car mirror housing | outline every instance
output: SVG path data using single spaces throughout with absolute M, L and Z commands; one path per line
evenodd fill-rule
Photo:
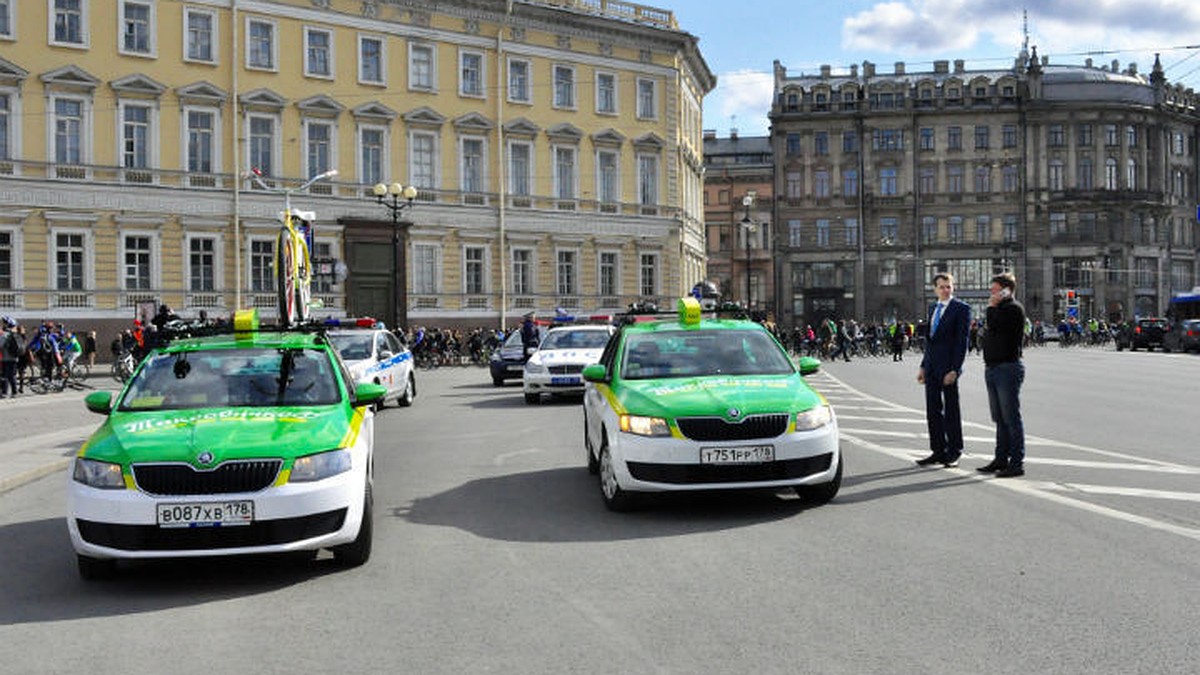
M 378 358 L 379 361 L 384 361 L 389 359 L 393 357 L 394 353 L 389 350 L 384 350 L 379 353 Z
M 382 385 L 373 383 L 360 383 L 355 388 L 355 406 L 363 406 L 370 405 L 384 398 L 388 391 L 386 387 Z
M 818 372 L 821 364 L 820 360 L 812 357 L 805 356 L 797 359 L 797 364 L 800 370 L 801 376 L 806 376 Z
M 111 412 L 112 404 L 112 392 L 103 391 L 94 392 L 86 396 L 84 400 L 88 410 L 98 414 L 107 415 Z
M 582 372 L 582 376 L 585 381 L 592 382 L 605 382 L 608 380 L 606 367 L 602 364 L 592 364 L 585 367 Z

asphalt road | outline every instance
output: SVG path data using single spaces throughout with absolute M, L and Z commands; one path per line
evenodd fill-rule
M 1030 443 L 1026 478 L 999 482 L 972 471 L 989 458 L 992 432 L 977 358 L 962 380 L 969 455 L 958 469 L 920 469 L 911 462 L 926 453 L 915 360 L 830 363 L 810 381 L 832 401 L 842 428 L 847 471 L 842 494 L 830 505 L 808 509 L 786 493 L 712 494 L 658 500 L 650 509 L 632 514 L 608 514 L 583 463 L 581 414 L 575 401 L 526 406 L 516 384 L 493 389 L 484 369 L 452 369 L 418 373 L 419 397 L 411 409 L 386 409 L 376 421 L 376 539 L 373 559 L 363 568 L 339 572 L 324 555 L 315 562 L 245 559 L 130 565 L 109 583 L 80 582 L 62 521 L 65 504 L 61 472 L 0 495 L 0 672 L 177 673 L 463 673 L 1193 673 L 1200 646 L 1200 461 L 1194 457 L 1200 356 L 1047 349 L 1030 353 L 1024 402 Z M 3 428 L 32 436 L 38 429 L 13 428 L 0 407 Z

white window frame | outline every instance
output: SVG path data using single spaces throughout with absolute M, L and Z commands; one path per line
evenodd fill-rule
M 245 21 L 245 60 L 244 67 L 249 70 L 271 72 L 279 72 L 279 26 L 277 21 L 247 14 Z M 252 60 L 254 53 L 252 48 L 254 36 L 251 29 L 257 25 L 270 26 L 270 63 L 266 65 L 255 64 Z
M 601 147 L 596 149 L 595 158 L 595 167 L 596 182 L 595 189 L 596 199 L 603 204 L 616 204 L 622 202 L 621 159 L 620 150 L 615 148 Z M 613 159 L 614 174 L 612 183 L 613 195 L 606 195 L 605 188 L 602 156 L 612 155 Z
M 658 107 L 659 109 L 658 83 L 655 79 L 639 77 L 637 80 L 637 93 L 636 114 L 638 119 L 645 120 L 657 120 L 659 117 Z M 645 85 L 649 85 L 649 91 L 651 100 L 649 104 L 651 109 L 647 115 L 644 106 L 643 94 L 645 89 Z
M 508 191 L 511 196 L 529 197 L 533 195 L 535 191 L 534 177 L 536 176 L 535 167 L 536 159 L 534 143 L 526 140 L 509 140 L 508 147 L 506 172 L 509 180 Z M 527 164 L 524 175 L 519 177 L 524 180 L 525 188 L 523 192 L 519 191 L 515 182 L 518 178 L 518 173 L 512 164 L 514 147 L 523 147 L 526 151 Z
M 71 226 L 51 226 L 48 233 L 47 287 L 54 293 L 68 293 L 87 292 L 95 289 L 95 242 L 94 229 Z M 59 250 L 57 242 L 58 235 L 81 235 L 82 247 L 82 289 L 61 289 L 57 287 L 58 254 Z
M 269 119 L 272 123 L 271 154 L 271 165 L 269 172 L 264 172 L 264 177 L 278 177 L 282 169 L 282 123 L 281 116 L 277 113 L 249 112 L 244 116 L 243 129 L 243 136 L 246 140 L 244 162 L 247 169 L 261 168 L 254 165 L 252 161 L 251 124 L 253 119 Z
M 129 229 L 119 228 L 118 233 L 117 271 L 119 289 L 124 293 L 149 292 L 161 288 L 161 234 L 156 230 Z M 127 239 L 133 237 L 149 239 L 149 288 L 143 289 L 131 289 L 126 286 L 128 279 L 126 272 L 126 254 L 130 251 L 127 247 Z
M 161 144 L 158 134 L 158 106 L 151 102 L 139 100 L 120 99 L 118 103 L 118 107 L 116 119 L 117 163 L 123 171 L 129 170 L 140 171 L 151 171 L 159 167 L 158 155 Z M 125 111 L 129 108 L 143 108 L 147 110 L 147 118 L 145 158 L 146 166 L 125 166 Z
M 333 30 L 311 26 L 303 26 L 303 72 L 306 77 L 313 78 L 331 80 L 335 79 L 336 74 L 335 47 L 335 36 Z M 325 50 L 326 54 L 326 64 L 328 72 L 319 72 L 313 69 L 313 62 L 311 58 L 310 39 L 317 34 L 326 35 L 327 41 Z
M 580 172 L 579 161 L 579 152 L 577 146 L 562 144 L 551 145 L 551 150 L 553 177 L 553 195 L 556 200 L 577 200 L 579 193 L 579 176 Z M 563 186 L 561 185 L 559 167 L 559 152 L 564 150 L 572 153 L 572 167 L 571 184 L 569 188 L 569 196 L 564 196 Z
M 89 0 L 79 0 L 80 10 L 80 42 L 74 42 L 60 41 L 56 39 L 55 31 L 56 15 L 55 0 L 47 0 L 48 45 L 78 49 L 90 49 L 89 10 Z
M 180 150 L 181 170 L 191 173 L 190 162 L 191 157 L 189 137 L 190 133 L 189 118 L 191 113 L 200 113 L 212 115 L 213 125 L 211 137 L 212 143 L 210 150 L 212 168 L 208 173 L 215 174 L 220 173 L 222 168 L 221 155 L 222 142 L 220 137 L 222 128 L 221 111 L 220 107 L 212 106 L 184 105 L 181 110 L 180 129 Z
M 438 92 L 438 69 L 437 48 L 435 44 L 424 42 L 408 42 L 408 63 L 407 90 L 434 93 Z M 414 82 L 413 74 L 414 52 L 418 51 L 429 52 L 429 84 L 419 84 Z
M 390 167 L 390 129 L 387 125 L 377 124 L 359 123 L 356 129 L 355 136 L 355 167 L 360 184 L 372 185 L 382 182 L 391 174 Z M 379 132 L 380 136 L 380 172 L 378 176 L 369 176 L 365 164 L 363 134 L 368 131 Z
M 640 297 L 657 297 L 661 289 L 661 253 L 654 251 L 638 251 L 638 289 Z M 648 272 L 652 275 L 648 285 L 646 277 Z M 647 258 L 652 259 L 651 265 L 647 266 Z M 648 287 L 652 292 L 647 292 Z
M 620 110 L 619 101 L 619 79 L 616 73 L 609 71 L 602 71 L 598 70 L 595 74 L 595 110 L 597 114 L 610 115 L 618 115 Z M 601 106 L 602 96 L 601 97 L 602 88 L 601 84 L 602 78 L 611 78 L 612 87 L 611 104 L 611 109 L 606 109 Z
M 460 272 L 462 276 L 462 292 L 467 295 L 485 295 L 490 293 L 490 247 L 486 245 L 477 243 L 463 243 L 461 253 L 462 263 Z M 469 276 L 468 271 L 468 265 L 474 261 L 468 260 L 468 251 L 477 251 L 482 252 L 482 258 L 477 262 L 480 266 L 480 286 L 477 290 L 468 287 Z
M 22 106 L 21 89 L 0 86 L 0 96 L 8 96 L 9 104 L 6 115 L 0 118 L 0 123 L 4 124 L 7 133 L 8 145 L 8 156 L 0 156 L 0 161 L 11 161 L 22 156 L 22 136 L 19 132 Z M 14 164 L 12 168 L 15 176 L 20 174 L 19 166 Z
M 512 246 L 509 253 L 510 267 L 511 295 L 531 295 L 536 293 L 537 286 L 536 281 L 537 257 L 536 248 L 529 246 Z M 523 287 L 519 284 L 517 270 L 522 267 L 526 273 L 527 287 Z M 528 260 L 519 265 L 515 257 L 518 252 L 528 253 Z
M 412 263 L 411 280 L 412 295 L 435 295 L 440 293 L 443 286 L 443 261 L 442 244 L 434 242 L 414 241 L 410 244 L 412 248 L 409 259 Z M 418 272 L 418 264 L 422 262 L 416 255 L 418 248 L 429 249 L 432 253 L 431 261 L 433 265 L 432 276 L 430 280 L 431 288 L 427 289 L 419 285 Z
M 245 280 L 250 294 L 264 294 L 276 292 L 278 282 L 274 269 L 277 257 L 276 247 L 277 243 L 277 237 L 258 234 L 246 235 L 243 256 L 245 267 Z M 270 254 L 266 259 L 267 265 L 262 281 L 264 288 L 255 288 L 255 278 L 256 260 L 263 258 L 254 251 L 256 245 L 269 244 Z
M 10 286 L 6 288 L 0 287 L 0 290 L 15 292 L 26 287 L 23 278 L 23 261 L 24 257 L 23 244 L 23 228 L 18 225 L 0 225 L 0 232 L 9 234 L 11 255 L 10 266 Z
M 119 53 L 123 55 L 153 58 L 157 58 L 157 28 L 156 9 L 157 3 L 150 0 L 119 0 L 117 35 Z M 128 18 L 126 12 L 130 5 L 137 5 L 144 6 L 148 9 L 147 26 L 147 49 L 143 51 L 128 48 L 125 43 L 125 26 Z
M 219 233 L 211 232 L 186 232 L 184 238 L 182 257 L 186 292 L 190 294 L 219 293 L 223 292 L 224 269 L 223 238 Z M 193 283 L 197 280 L 192 276 L 191 259 L 192 254 L 191 245 L 194 240 L 207 240 L 213 242 L 213 289 L 194 288 Z
M 86 166 L 92 163 L 92 115 L 93 103 L 90 95 L 72 95 L 55 93 L 51 95 L 48 103 L 47 146 L 48 150 L 47 159 L 51 164 L 66 166 Z M 79 149 L 80 155 L 78 164 L 59 162 L 57 158 L 56 130 L 57 120 L 55 109 L 59 100 L 72 100 L 81 103 L 80 112 Z M 88 174 L 92 173 L 89 168 Z
M 409 131 L 408 138 L 407 177 L 417 188 L 434 190 L 439 188 L 441 183 L 440 176 L 440 135 L 435 132 L 414 129 Z M 414 169 L 414 156 L 415 144 L 414 140 L 417 136 L 430 138 L 432 142 L 431 155 L 431 184 L 425 185 L 418 182 L 418 174 Z
M 357 34 L 357 61 L 356 76 L 359 84 L 375 86 L 385 86 L 387 81 L 387 42 L 383 36 L 367 34 Z M 373 42 L 379 44 L 379 80 L 370 80 L 365 77 L 364 68 L 366 64 L 363 45 L 368 42 Z
M 215 64 L 219 63 L 219 49 L 220 41 L 219 31 L 220 21 L 216 11 L 194 7 L 184 7 L 183 22 L 182 57 L 185 62 Z M 203 16 L 209 19 L 210 38 L 209 43 L 210 58 L 206 59 L 190 54 L 191 44 L 191 19 L 195 16 Z
M 487 70 L 486 66 L 487 60 L 485 54 L 481 51 L 469 49 L 459 49 L 458 58 L 458 92 L 460 96 L 481 99 L 486 99 L 487 81 Z M 476 74 L 477 84 L 477 91 L 471 91 L 467 90 L 466 65 L 469 58 L 477 59 L 478 70 Z
M 338 167 L 338 128 L 336 120 L 322 117 L 303 117 L 302 122 L 302 174 L 306 177 L 310 177 Z M 314 126 L 324 126 L 329 128 L 328 147 L 329 156 L 328 161 L 328 167 L 316 172 L 310 164 L 310 142 L 309 129 Z
M 620 251 L 616 249 L 601 249 L 596 252 L 597 276 L 597 292 L 600 297 L 620 297 L 622 286 L 621 263 L 622 263 Z M 607 289 L 603 288 L 604 280 L 605 255 L 613 256 L 612 266 L 613 270 L 613 288 Z
M 564 110 L 576 110 L 578 105 L 577 84 L 577 70 L 573 65 L 556 63 L 552 65 L 551 100 L 552 108 Z M 569 73 L 570 80 L 567 94 L 570 100 L 565 102 L 560 101 L 559 90 L 559 71 Z
M 0 32 L 0 39 L 16 40 L 17 15 L 16 8 L 19 0 L 0 0 L 0 12 L 7 21 L 8 30 L 4 32 Z
M 528 105 L 533 103 L 532 93 L 533 85 L 533 70 L 532 63 L 529 59 L 509 57 L 507 61 L 506 80 L 506 97 L 508 102 Z M 524 97 L 513 97 L 513 66 L 520 65 L 524 67 L 524 75 L 525 81 L 522 93 Z
M 459 190 L 463 193 L 479 194 L 487 192 L 488 182 L 488 145 L 486 137 L 474 135 L 462 135 L 458 139 Z M 478 143 L 480 151 L 479 158 L 478 174 L 475 178 L 478 189 L 468 189 L 467 164 L 465 150 L 467 142 Z
M 559 246 L 555 248 L 554 269 L 554 292 L 556 296 L 577 296 L 580 291 L 580 251 L 579 247 Z M 564 253 L 571 255 L 570 268 L 570 273 L 568 281 L 569 289 L 564 289 L 562 285 L 562 271 L 563 261 L 561 257 Z
M 637 153 L 637 162 L 638 201 L 641 206 L 648 207 L 654 207 L 660 203 L 661 188 L 661 161 L 657 154 L 649 153 Z M 653 183 L 646 184 L 646 174 L 644 162 L 648 160 L 652 161 L 654 170 Z M 647 194 L 647 188 L 652 190 L 654 194 Z

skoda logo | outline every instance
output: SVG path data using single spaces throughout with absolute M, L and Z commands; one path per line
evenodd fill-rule
M 207 465 L 212 463 L 214 459 L 214 455 L 210 452 L 206 451 L 197 456 L 197 461 L 201 464 Z
M 727 411 L 728 418 L 734 419 L 738 418 L 741 414 L 740 410 L 736 408 L 732 408 Z

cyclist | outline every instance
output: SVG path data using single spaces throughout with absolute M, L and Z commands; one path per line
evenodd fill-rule
M 74 332 L 63 329 L 64 335 L 60 343 L 61 355 L 64 366 L 64 375 L 70 373 L 71 369 L 76 361 L 82 353 L 82 348 Z

